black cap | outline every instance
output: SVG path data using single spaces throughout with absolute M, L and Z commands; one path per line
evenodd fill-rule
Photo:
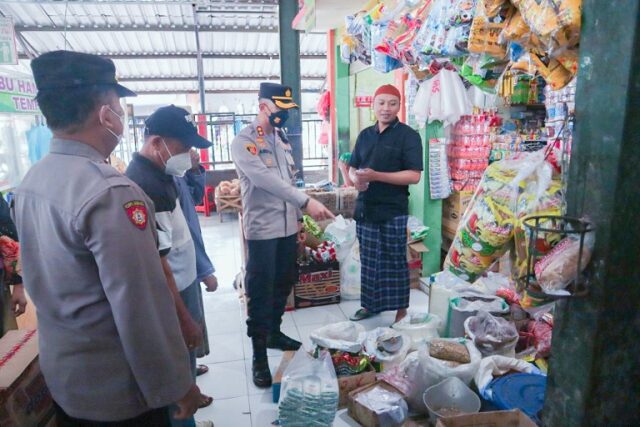
M 128 97 L 137 96 L 134 92 L 119 84 L 115 77 L 115 66 L 112 60 L 99 56 L 90 54 L 60 50 L 42 54 L 31 62 L 31 67 L 36 85 L 39 91 L 46 90 L 57 90 L 98 85 L 110 86 L 117 92 L 120 97 Z
M 153 135 L 176 138 L 186 147 L 193 147 L 202 149 L 211 147 L 212 143 L 198 134 L 196 126 L 190 113 L 185 109 L 170 105 L 171 106 L 162 107 L 157 110 L 145 120 L 145 135 Z
M 284 109 L 298 108 L 298 105 L 293 102 L 292 91 L 290 87 L 275 83 L 264 82 L 260 84 L 259 95 L 260 100 L 263 98 L 272 100 L 277 107 Z

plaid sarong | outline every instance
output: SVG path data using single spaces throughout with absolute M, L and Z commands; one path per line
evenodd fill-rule
M 361 303 L 362 307 L 373 313 L 408 308 L 409 304 L 410 286 L 409 272 L 407 258 L 407 224 L 408 216 L 400 216 L 381 224 L 362 222 L 357 222 L 357 234 L 360 245 L 361 273 Z

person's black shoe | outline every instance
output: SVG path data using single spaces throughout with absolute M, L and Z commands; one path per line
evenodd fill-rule
M 267 348 L 274 349 L 278 349 L 284 351 L 297 351 L 301 347 L 301 343 L 283 334 L 283 333 L 279 331 L 269 335 L 267 341 Z
M 256 386 L 260 388 L 269 388 L 272 384 L 272 378 L 269 366 L 267 357 L 255 357 L 254 355 L 252 367 L 253 381 Z

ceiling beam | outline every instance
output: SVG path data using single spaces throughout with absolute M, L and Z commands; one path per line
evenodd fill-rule
M 142 52 L 120 53 L 98 53 L 90 52 L 96 55 L 107 57 L 111 59 L 132 59 L 136 60 L 153 59 L 196 59 L 196 53 L 181 52 L 177 53 L 146 53 Z M 203 59 L 238 59 L 261 60 L 279 59 L 279 54 L 259 54 L 253 53 L 247 54 L 225 53 L 202 53 Z M 299 59 L 326 59 L 326 54 L 302 54 Z M 30 59 L 24 54 L 20 54 L 18 59 Z
M 197 94 L 200 92 L 197 90 L 135 90 L 134 92 L 139 95 L 171 94 Z M 258 94 L 258 89 L 253 90 L 237 89 L 232 89 L 228 90 L 206 90 L 206 94 Z M 302 93 L 318 93 L 321 91 L 318 89 L 302 89 Z
M 15 24 L 15 30 L 25 33 L 36 32 L 111 32 L 119 31 L 126 32 L 188 32 L 193 33 L 195 30 L 195 26 L 190 24 L 186 25 L 170 24 L 128 24 L 70 25 L 66 27 L 62 25 L 58 26 L 54 25 L 33 25 Z M 200 24 L 198 29 L 200 32 L 221 33 L 234 33 L 238 32 L 247 33 L 278 33 L 278 28 L 277 24 L 271 25 L 218 25 Z
M 198 81 L 198 75 L 192 75 L 190 76 L 151 76 L 147 77 L 135 76 L 128 76 L 118 77 L 118 81 L 123 82 L 151 82 L 174 81 Z M 259 76 L 225 76 L 205 75 L 204 78 L 208 81 L 256 81 L 279 80 L 281 76 L 267 76 L 263 75 Z M 309 81 L 322 81 L 326 80 L 326 77 L 320 76 L 302 76 L 302 80 Z
M 195 0 L 65 0 L 70 4 L 80 4 L 85 5 L 89 4 L 108 5 L 153 5 L 157 4 L 174 5 L 191 5 Z M 210 1 L 210 6 L 223 6 L 229 4 L 236 6 L 253 7 L 277 5 L 277 0 L 236 0 L 228 2 L 224 1 Z M 29 0 L 30 3 L 59 5 L 66 2 L 63 0 Z M 26 0 L 3 0 L 2 3 L 24 4 Z

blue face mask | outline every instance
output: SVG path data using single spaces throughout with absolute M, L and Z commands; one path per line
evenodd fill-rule
M 278 128 L 282 128 L 288 119 L 289 118 L 289 114 L 288 110 L 281 110 L 270 114 L 269 118 L 269 122 L 273 127 Z

